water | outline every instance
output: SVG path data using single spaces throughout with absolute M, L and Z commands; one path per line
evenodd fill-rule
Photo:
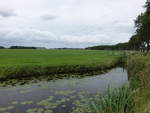
M 2 87 L 0 89 L 0 113 L 8 112 L 11 113 L 72 113 L 70 112 L 74 110 L 73 109 L 78 103 L 78 101 L 83 101 L 95 94 L 104 93 L 108 88 L 109 87 L 115 88 L 120 87 L 128 81 L 127 71 L 121 68 L 115 68 L 105 74 L 93 76 L 90 76 L 82 78 L 77 78 L 63 79 L 52 81 L 43 81 L 36 83 L 22 86 Z

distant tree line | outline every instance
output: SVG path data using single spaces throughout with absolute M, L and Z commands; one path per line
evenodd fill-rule
M 34 47 L 22 46 L 11 46 L 7 48 L 6 48 L 2 46 L 0 46 L 0 49 L 47 49 L 44 47 Z
M 120 44 L 112 45 L 104 45 L 91 47 L 86 48 L 86 49 L 95 50 L 129 50 L 128 43 L 118 43 Z
M 117 45 L 105 45 L 99 46 L 89 47 L 85 49 L 103 50 L 135 50 L 145 52 L 149 52 L 150 48 L 150 2 L 146 2 L 146 5 L 144 6 L 146 9 L 147 10 L 143 13 L 142 13 L 136 18 L 135 23 L 136 32 L 135 33 L 130 39 L 129 42 L 116 44 Z
M 36 47 L 32 47 L 20 46 L 12 46 L 8 48 L 11 49 L 38 49 Z
M 65 48 L 55 48 L 53 49 L 64 50 L 80 50 L 84 48 L 69 48 L 63 47 Z
M 0 49 L 4 49 L 6 47 L 0 46 Z

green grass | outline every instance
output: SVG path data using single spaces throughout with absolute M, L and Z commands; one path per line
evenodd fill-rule
M 133 113 L 133 105 L 134 107 L 133 101 L 133 97 L 134 93 L 133 93 L 128 85 L 126 85 L 118 89 L 112 90 L 109 89 L 107 93 L 105 94 L 107 95 L 101 96 L 98 98 L 96 98 L 94 102 L 90 105 L 90 110 L 91 108 L 92 113 Z
M 150 55 L 144 56 L 143 56 L 139 54 L 138 55 L 130 56 L 128 60 L 128 66 L 130 81 L 130 86 L 134 89 L 132 90 L 137 90 L 136 96 L 134 97 L 135 103 L 136 101 L 135 108 L 135 113 L 150 113 Z
M 101 94 L 93 95 L 95 96 L 90 99 L 87 99 L 85 100 L 86 102 L 82 104 L 79 104 L 79 105 L 75 110 L 74 109 L 72 113 L 135 113 L 133 112 L 134 108 L 133 110 L 134 104 L 134 98 L 133 98 L 135 94 L 132 90 L 128 84 L 127 84 L 125 85 L 124 86 L 120 88 L 112 89 L 109 88 L 107 92 L 104 94 L 103 95 Z
M 0 79 L 13 78 L 17 78 L 35 76 L 54 74 L 78 73 L 82 74 L 87 73 L 94 71 L 102 70 L 113 67 L 119 62 L 122 55 L 122 52 L 105 51 L 101 51 L 81 50 L 11 50 L 7 49 L 9 50 L 0 50 Z

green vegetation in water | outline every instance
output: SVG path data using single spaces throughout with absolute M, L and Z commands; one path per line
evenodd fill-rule
M 0 112 L 4 112 L 8 110 L 11 110 L 15 108 L 14 106 L 9 106 L 5 107 L 0 107 Z
M 131 55 L 128 58 L 127 65 L 128 69 L 129 77 L 130 84 L 128 86 L 124 86 L 121 88 L 110 91 L 110 90 L 103 96 L 99 95 L 95 96 L 94 100 L 90 100 L 88 103 L 80 104 L 79 101 L 75 103 L 79 106 L 74 109 L 73 113 L 116 113 L 150 113 L 150 81 L 150 55 L 144 56 L 142 54 L 138 53 L 139 54 Z
M 93 73 L 98 71 L 103 72 L 106 70 L 116 66 L 117 65 L 121 62 L 122 54 L 123 56 L 122 52 L 114 51 L 101 51 L 81 50 L 0 50 L 0 63 L 1 61 L 0 68 L 0 80 L 13 79 L 20 79 L 28 77 L 38 77 L 42 75 L 54 75 L 62 74 L 58 76 L 64 76 L 64 74 L 78 74 Z
M 20 103 L 23 105 L 33 104 L 33 101 L 25 101 Z
M 74 109 L 73 113 L 80 113 L 78 112 L 83 113 L 132 113 L 133 101 L 133 94 L 135 94 L 131 92 L 131 90 L 128 85 L 126 85 L 122 87 L 121 88 L 112 90 L 110 88 L 106 93 L 105 95 L 101 95 L 99 94 L 95 96 L 93 96 L 95 97 L 90 99 L 92 100 L 88 100 L 90 101 L 85 103 L 87 104 L 82 104 L 78 107 L 75 109 Z M 76 104 L 79 105 L 79 102 Z

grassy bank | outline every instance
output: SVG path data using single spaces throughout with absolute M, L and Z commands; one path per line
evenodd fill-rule
M 115 66 L 119 64 L 122 60 L 122 52 L 106 51 L 100 51 L 80 50 L 0 50 L 0 80 L 8 79 L 17 78 L 17 79 L 25 77 L 34 77 L 47 75 L 62 74 L 79 74 L 92 73 L 98 71 L 102 72 Z
M 150 113 L 150 55 L 147 56 L 143 56 L 139 54 L 137 55 L 129 56 L 128 63 L 128 70 L 130 81 L 130 87 L 134 90 L 136 90 L 136 95 L 134 97 L 135 103 L 134 112 L 137 113 Z
M 98 95 L 94 97 L 94 100 L 91 100 L 85 104 L 76 109 L 73 113 L 79 113 L 77 112 L 84 113 L 150 113 L 150 56 L 143 56 L 139 54 L 135 54 L 137 55 L 130 55 L 128 58 L 127 65 L 129 76 L 129 85 L 126 85 L 121 88 L 112 90 L 113 91 L 109 90 L 106 94 L 107 95 Z

